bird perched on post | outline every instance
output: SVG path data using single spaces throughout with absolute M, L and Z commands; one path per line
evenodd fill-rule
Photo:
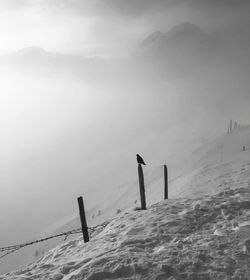
M 142 157 L 138 154 L 136 155 L 138 164 L 141 164 L 146 165 Z

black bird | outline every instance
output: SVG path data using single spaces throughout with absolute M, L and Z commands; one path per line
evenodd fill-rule
M 138 154 L 136 155 L 138 164 L 141 164 L 146 165 L 142 157 Z

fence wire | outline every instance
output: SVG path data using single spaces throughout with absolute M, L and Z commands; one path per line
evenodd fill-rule
M 82 233 L 82 228 L 76 228 L 78 229 L 73 229 L 66 232 L 64 232 L 50 236 L 36 240 L 29 242 L 4 247 L 0 247 L 0 253 L 4 253 L 4 254 L 0 256 L 0 260 L 1 259 L 12 253 L 13 253 L 22 248 L 29 246 L 52 239 L 65 236 L 65 241 L 70 235 Z M 92 233 L 96 231 L 101 230 L 105 228 L 109 222 L 103 222 L 105 223 L 91 227 L 87 227 L 88 230 Z

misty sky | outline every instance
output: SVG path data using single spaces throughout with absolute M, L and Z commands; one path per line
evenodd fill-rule
M 231 29 L 248 31 L 250 4 L 248 0 L 169 0 L 94 0 L 90 1 L 84 0 L 0 0 L 0 52 L 3 53 L 19 49 L 24 47 L 39 46 L 51 51 L 82 54 L 88 56 L 111 56 L 128 55 L 142 39 L 155 30 L 168 31 L 173 25 L 187 21 L 193 22 L 210 29 Z
M 117 187 L 137 180 L 135 154 L 142 154 L 148 164 L 145 168 L 149 173 L 166 162 L 172 167 L 171 176 L 178 175 L 177 165 L 187 163 L 182 159 L 201 143 L 225 132 L 230 117 L 242 124 L 249 123 L 250 117 L 249 47 L 250 43 L 249 27 L 250 1 L 244 0 L 0 0 L 0 204 L 0 245 L 5 246 L 20 240 L 29 240 L 51 225 L 77 212 L 76 197 L 81 194 L 87 197 L 87 208 L 94 205 L 96 199 L 100 201 Z M 157 30 L 161 31 L 158 39 L 142 51 L 141 44 L 149 35 Z M 183 23 L 176 36 L 169 36 L 168 31 Z M 90 60 L 85 60 L 75 55 L 87 56 Z M 34 46 L 42 49 L 28 49 Z M 17 52 L 24 48 L 29 48 L 24 51 Z

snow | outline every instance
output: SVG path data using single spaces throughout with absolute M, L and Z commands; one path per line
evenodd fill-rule
M 139 205 L 132 200 L 131 185 L 123 192 L 128 194 L 126 203 L 128 207 L 114 217 L 108 221 L 106 227 L 93 233 L 89 242 L 85 244 L 80 234 L 62 243 L 46 253 L 38 260 L 22 269 L 5 274 L 0 276 L 0 280 L 32 280 L 36 279 L 65 280 L 144 279 L 235 279 L 250 279 L 250 133 L 250 127 L 246 126 L 210 143 L 205 144 L 193 154 L 193 162 L 186 171 L 170 183 L 170 199 L 162 201 L 162 185 L 158 168 L 153 173 L 150 186 L 146 184 L 146 194 L 150 202 L 147 210 L 134 210 Z M 243 142 L 248 149 L 244 152 L 241 147 Z M 108 203 L 104 205 L 109 211 L 111 207 Z M 113 206 L 121 206 L 118 201 Z M 223 158 L 221 152 L 223 146 Z

